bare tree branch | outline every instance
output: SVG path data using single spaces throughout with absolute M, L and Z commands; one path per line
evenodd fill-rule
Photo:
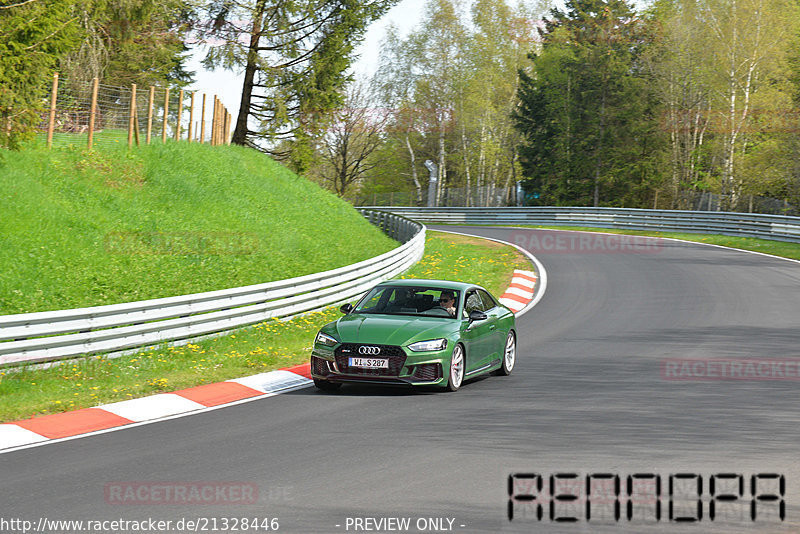
M 18 7 L 34 2 L 39 1 L 37 0 L 24 0 L 24 1 L 9 5 L 0 6 L 0 9 L 10 9 Z

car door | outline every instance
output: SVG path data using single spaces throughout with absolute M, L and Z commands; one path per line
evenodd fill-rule
M 483 303 L 485 312 L 487 315 L 487 325 L 490 332 L 487 342 L 487 361 L 491 362 L 502 358 L 505 346 L 505 333 L 499 328 L 500 318 L 504 312 L 503 310 L 489 293 L 485 290 L 479 289 L 477 292 Z
M 466 373 L 477 370 L 489 364 L 489 356 L 492 351 L 492 341 L 496 327 L 491 328 L 492 322 L 489 317 L 483 320 L 469 322 L 469 313 L 475 311 L 486 312 L 484 301 L 476 288 L 467 291 L 465 295 L 461 332 L 461 337 L 466 349 Z

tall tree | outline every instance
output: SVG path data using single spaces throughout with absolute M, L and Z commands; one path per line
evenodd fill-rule
M 681 191 L 685 189 L 706 188 L 707 163 L 703 161 L 704 151 L 709 131 L 712 102 L 709 83 L 709 67 L 707 55 L 707 32 L 698 16 L 698 0 L 662 0 L 655 3 L 651 14 L 660 29 L 655 46 L 651 47 L 644 61 L 653 77 L 656 94 L 663 106 L 661 125 L 669 139 L 669 154 L 670 170 L 665 193 L 667 205 L 673 209 L 681 207 Z
M 387 127 L 386 132 L 389 143 L 400 149 L 404 155 L 396 159 L 402 160 L 408 158 L 407 166 L 397 171 L 403 175 L 407 176 L 414 188 L 416 204 L 421 204 L 423 200 L 422 187 L 417 168 L 417 148 L 420 122 L 419 117 L 421 110 L 417 109 L 414 100 L 415 78 L 411 75 L 414 61 L 405 42 L 399 35 L 395 26 L 390 25 L 382 42 L 379 68 L 372 81 L 373 88 L 387 111 Z
M 344 106 L 334 111 L 325 132 L 320 138 L 321 152 L 321 164 L 319 171 L 320 176 L 339 196 L 343 196 L 363 178 L 365 174 L 381 163 L 372 156 L 384 141 L 383 132 L 387 119 L 386 113 L 374 106 L 374 100 L 364 84 L 353 84 L 348 89 Z
M 438 175 L 436 195 L 438 204 L 444 187 L 448 184 L 448 152 L 447 133 L 453 125 L 453 116 L 455 104 L 454 83 L 464 65 L 463 49 L 466 37 L 466 30 L 460 17 L 461 5 L 451 0 L 429 0 L 425 7 L 425 13 L 419 28 L 410 35 L 407 41 L 413 61 L 411 75 L 415 81 L 414 91 L 416 104 L 420 110 L 424 110 L 421 119 L 427 122 L 429 130 L 435 137 Z
M 450 0 L 429 0 L 422 22 L 403 39 L 392 29 L 382 45 L 380 68 L 375 77 L 385 105 L 393 111 L 388 133 L 392 146 L 403 151 L 394 161 L 406 160 L 407 166 L 401 171 L 415 187 L 418 203 L 422 201 L 422 190 L 428 174 L 419 164 L 427 158 L 437 162 L 440 200 L 446 188 L 465 188 L 466 194 L 459 198 L 470 205 L 483 205 L 489 201 L 493 187 L 509 186 L 516 179 L 519 165 L 516 158 L 517 134 L 509 117 L 516 104 L 517 71 L 526 60 L 526 54 L 536 37 L 536 24 L 541 8 L 522 3 L 512 9 L 505 0 L 480 0 L 454 2 Z M 472 196 L 477 184 L 482 195 Z M 373 173 L 375 179 L 385 180 L 382 174 Z
M 568 0 L 565 10 L 553 9 L 541 33 L 543 44 L 540 54 L 532 54 L 533 74 L 521 73 L 520 88 L 521 105 L 516 115 L 518 127 L 525 140 L 521 149 L 524 171 L 530 179 L 528 185 L 542 195 L 545 202 L 586 205 L 641 203 L 647 182 L 653 179 L 654 166 L 649 159 L 656 152 L 654 104 L 640 58 L 651 39 L 646 26 L 629 4 L 622 0 Z
M 43 96 L 47 92 L 54 68 L 59 59 L 78 42 L 79 34 L 78 17 L 73 0 L 20 0 L 3 3 L 0 7 L 0 94 L 0 147 L 17 147 L 20 141 L 33 135 L 33 128 L 39 120 L 38 111 L 42 108 Z
M 660 97 L 664 105 L 664 124 L 669 135 L 671 148 L 671 173 L 669 193 L 673 207 L 690 207 L 679 202 L 682 190 L 696 188 L 713 190 L 723 194 L 717 209 L 744 209 L 743 196 L 770 192 L 789 170 L 786 126 L 793 124 L 792 99 L 796 84 L 790 77 L 790 58 L 797 46 L 798 4 L 793 0 L 657 0 L 651 13 L 661 29 L 660 41 L 650 62 Z
M 82 43 L 61 60 L 60 68 L 67 78 L 76 82 L 87 82 L 96 76 L 109 85 L 128 86 L 134 83 L 141 86 L 156 85 L 187 85 L 193 76 L 183 69 L 188 49 L 184 43 L 190 30 L 195 22 L 196 13 L 189 0 L 138 0 L 134 2 L 127 0 L 76 0 L 76 8 L 83 36 Z
M 752 140 L 747 133 L 753 123 L 755 109 L 779 98 L 784 105 L 790 104 L 790 97 L 785 90 L 774 90 L 785 75 L 787 55 L 795 38 L 798 21 L 798 3 L 792 0 L 705 0 L 700 3 L 699 16 L 709 30 L 710 46 L 719 65 L 713 72 L 712 87 L 719 103 L 718 114 L 722 138 L 721 193 L 729 196 L 729 208 L 737 204 L 746 181 L 736 170 L 736 161 L 745 155 Z M 768 93 L 768 100 L 759 99 L 762 93 Z
M 244 79 L 240 106 L 233 135 L 233 143 L 257 147 L 285 157 L 290 155 L 295 169 L 302 172 L 309 167 L 309 141 L 323 130 L 325 115 L 341 103 L 343 87 L 348 79 L 346 72 L 351 63 L 354 45 L 362 37 L 367 25 L 397 0 L 278 0 L 270 2 L 263 0 L 216 0 L 209 7 L 213 22 L 208 29 L 210 35 L 223 40 L 224 45 L 212 47 L 206 61 L 207 65 L 244 70 Z
M 519 142 L 517 130 L 513 127 L 512 115 L 517 106 L 518 71 L 522 68 L 536 32 L 533 14 L 523 5 L 513 9 L 503 0 L 475 0 L 471 10 L 473 31 L 467 47 L 467 73 L 459 85 L 459 104 L 462 108 L 458 116 L 464 162 L 467 189 L 471 183 L 470 160 L 474 160 L 475 175 L 479 196 L 474 201 L 479 205 L 485 205 L 494 195 L 494 189 L 500 185 L 508 192 L 518 173 L 517 149 Z M 469 130 L 476 145 L 471 147 L 465 142 Z

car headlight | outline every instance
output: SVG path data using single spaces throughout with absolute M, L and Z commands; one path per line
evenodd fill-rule
M 315 342 L 323 345 L 331 347 L 337 344 L 339 342 L 335 338 L 320 331 L 317 335 Z
M 430 340 L 416 342 L 408 346 L 409 349 L 416 352 L 431 351 L 440 351 L 445 349 L 447 345 L 447 341 L 444 337 L 440 339 Z

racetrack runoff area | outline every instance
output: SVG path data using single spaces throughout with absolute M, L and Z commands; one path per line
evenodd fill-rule
M 452 518 L 457 532 L 669 532 L 698 529 L 708 533 L 794 532 L 800 529 L 800 488 L 796 454 L 800 417 L 796 412 L 797 382 L 785 380 L 665 380 L 660 371 L 663 360 L 733 358 L 765 360 L 796 357 L 800 341 L 795 319 L 800 315 L 800 265 L 789 261 L 727 249 L 664 240 L 660 253 L 555 251 L 535 253 L 548 273 L 548 291 L 534 308 L 519 319 L 518 363 L 511 377 L 474 380 L 453 396 L 353 386 L 336 395 L 319 394 L 310 388 L 195 415 L 0 455 L 4 508 L 31 518 L 134 518 L 146 514 L 164 520 L 198 517 L 266 516 L 279 518 L 283 532 L 342 532 L 347 518 L 429 517 Z M 540 520 L 535 509 L 511 499 L 516 515 L 509 521 L 509 476 L 534 474 L 544 477 L 575 474 L 585 488 L 586 475 L 608 474 L 625 482 L 630 474 L 661 476 L 661 518 L 655 520 L 655 499 L 633 501 L 636 517 L 604 522 L 600 505 L 586 518 L 586 493 L 578 496 L 579 507 L 554 506 L 554 513 L 576 519 L 572 525 L 551 520 L 547 505 Z M 258 505 L 230 504 L 126 507 L 105 504 L 103 486 L 121 482 L 238 481 L 259 487 Z M 744 492 L 722 516 L 710 519 L 710 477 L 725 473 L 743 476 Z M 681 502 L 673 498 L 673 512 L 687 517 L 697 509 L 696 480 L 703 479 L 701 524 L 685 527 L 669 520 L 669 476 L 678 474 L 694 475 L 681 482 Z M 769 474 L 784 475 L 786 515 L 781 521 L 776 501 L 758 501 L 756 522 L 750 516 L 752 477 L 757 477 L 757 491 L 780 492 L 780 479 L 766 479 Z M 512 229 L 462 227 L 457 230 L 515 242 Z M 619 501 L 626 512 L 626 486 L 622 483 Z M 515 485 L 512 496 L 523 495 L 524 487 Z

